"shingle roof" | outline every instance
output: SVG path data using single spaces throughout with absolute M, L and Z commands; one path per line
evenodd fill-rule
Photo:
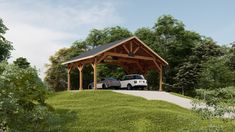
M 106 44 L 93 48 L 95 49 L 88 50 L 88 51 L 83 53 L 78 56 L 75 57 L 70 60 L 63 63 L 61 64 L 67 64 L 82 60 L 90 58 L 92 58 L 109 50 L 124 43 L 125 42 L 130 40 L 134 38 L 134 39 L 138 39 L 136 40 L 138 41 L 142 44 L 149 50 L 154 54 L 155 54 L 157 58 L 158 58 L 164 63 L 167 65 L 168 65 L 168 63 L 156 53 L 150 48 L 139 39 L 137 37 L 133 36 L 132 37 L 126 38 L 116 41 Z
M 80 55 L 73 58 L 68 61 L 67 61 L 62 64 L 67 64 L 75 61 L 80 60 L 84 58 L 91 57 L 97 54 L 98 53 L 99 53 L 106 50 L 107 49 L 108 49 L 115 46 L 115 45 L 120 44 L 120 43 L 129 39 L 133 37 L 128 37 L 130 38 L 126 38 L 119 40 L 106 44 L 98 46 L 93 49 L 87 51 L 81 54 Z

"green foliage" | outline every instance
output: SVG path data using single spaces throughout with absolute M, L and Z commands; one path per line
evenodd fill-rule
M 193 54 L 194 55 L 190 56 L 190 61 L 193 63 L 199 63 L 199 64 L 203 62 L 208 60 L 211 57 L 217 57 L 223 55 L 221 47 L 214 42 L 211 38 L 203 37 L 202 38 L 201 42 L 197 44 L 193 50 Z
M 222 56 L 224 57 L 213 57 L 211 58 L 207 61 L 202 64 L 202 71 L 200 77 L 198 81 L 198 86 L 199 88 L 210 89 L 214 89 L 222 87 L 225 87 L 233 85 L 233 81 L 235 80 L 234 72 L 232 71 L 231 70 L 228 65 L 226 65 L 228 58 L 225 57 L 227 56 Z
M 195 88 L 199 87 L 198 86 L 198 83 L 200 79 L 202 73 L 203 73 L 202 69 L 202 65 L 203 63 L 208 61 L 209 58 L 213 57 L 217 57 L 222 55 L 222 51 L 220 47 L 210 38 L 206 38 L 204 36 L 200 43 L 196 44 L 194 48 L 192 50 L 192 54 L 193 55 L 189 56 L 188 60 L 177 67 L 178 72 L 174 78 L 175 82 L 174 87 L 178 89 L 182 89 L 182 91 L 183 95 L 185 90 L 186 91 L 186 95 L 194 96 L 195 94 Z
M 148 85 L 148 89 L 151 90 L 159 90 L 157 89 L 159 85 L 159 81 L 156 80 L 159 80 L 159 74 L 155 71 L 157 70 L 151 70 L 149 71 L 148 72 L 145 78 L 147 81 Z
M 185 62 L 182 66 L 179 67 L 178 72 L 176 75 L 176 77 L 174 78 L 177 82 L 174 85 L 174 87 L 178 89 L 182 89 L 182 94 L 185 94 L 186 91 L 186 95 L 194 95 L 194 91 L 196 87 L 194 86 L 197 86 L 197 80 L 200 73 L 200 65 L 196 64 L 193 64 L 189 62 Z
M 153 30 L 152 30 L 148 28 L 139 28 L 139 30 L 138 28 L 136 32 L 135 30 L 135 34 L 134 32 L 135 36 L 136 36 L 146 44 L 152 48 L 155 49 L 157 48 L 153 46 L 156 46 L 154 45 L 156 37 Z
M 157 45 L 158 49 L 154 49 L 155 51 L 159 51 L 158 53 L 169 63 L 169 67 L 167 68 L 165 73 L 166 75 L 166 83 L 172 85 L 181 80 L 176 81 L 174 78 L 179 71 L 179 67 L 184 63 L 188 62 L 189 58 L 192 54 L 195 47 L 200 41 L 202 37 L 198 34 L 194 32 L 186 30 L 184 24 L 180 21 L 168 15 L 165 15 L 160 17 L 159 18 L 154 27 L 155 32 L 156 36 L 155 44 Z
M 45 82 L 48 84 L 49 88 L 50 88 L 56 91 L 65 90 L 67 87 L 67 70 L 66 65 L 62 65 L 63 62 L 69 59 L 78 55 L 83 52 L 87 49 L 85 44 L 81 42 L 76 41 L 71 48 L 63 48 L 56 52 L 54 56 L 51 56 L 49 60 L 50 60 L 51 64 L 47 65 L 48 68 L 46 72 Z M 77 82 L 77 80 L 75 80 L 78 75 L 73 71 L 72 72 L 72 82 Z M 71 86 L 76 87 L 74 84 Z
M 235 41 L 234 43 L 233 41 L 232 46 L 229 52 L 230 54 L 229 60 L 230 58 L 229 63 L 229 64 L 233 71 L 235 71 Z
M 19 67 L 20 68 L 21 68 L 25 69 L 30 67 L 30 63 L 28 62 L 26 58 L 20 57 L 18 58 L 14 61 L 12 62 Z
M 46 88 L 43 83 L 38 76 L 36 70 L 30 67 L 26 69 L 20 68 L 17 66 L 11 64 L 7 64 L 5 61 L 0 64 L 0 131 L 9 131 L 7 130 L 16 131 L 31 131 L 38 130 L 36 131 L 43 130 L 46 125 L 46 119 L 48 115 L 48 108 L 45 103 L 46 95 L 47 97 L 47 92 Z
M 202 89 L 198 89 L 196 90 L 197 94 L 196 98 L 200 100 L 196 102 L 195 103 L 195 110 L 202 115 L 202 117 L 206 119 L 210 119 L 214 118 L 221 117 L 225 120 L 226 118 L 230 119 L 235 118 L 235 111 L 234 107 L 235 102 L 234 97 L 235 99 L 235 87 L 227 87 L 223 88 L 219 88 L 211 90 Z M 203 104 L 206 106 L 203 108 L 197 107 L 201 104 Z
M 67 69 L 65 65 L 60 65 L 64 62 L 74 57 L 79 55 L 84 52 L 97 46 L 112 42 L 118 40 L 132 36 L 132 33 L 127 30 L 127 29 L 117 26 L 115 27 L 107 28 L 99 30 L 98 29 L 94 29 L 92 30 L 84 41 L 75 41 L 71 47 L 66 49 L 62 49 L 56 52 L 55 55 L 51 56 L 49 60 L 51 64 L 47 65 L 48 69 L 46 73 L 45 81 L 52 90 L 53 88 L 56 92 L 57 91 L 65 90 L 67 86 Z M 108 77 L 113 77 L 120 78 L 124 74 L 124 70 L 121 68 L 116 66 L 106 65 L 102 65 L 98 66 L 98 75 L 103 78 Z M 83 80 L 84 78 L 83 88 L 87 88 L 89 83 L 93 81 L 93 71 L 91 66 L 87 65 L 86 65 L 83 70 Z M 78 83 L 79 77 L 77 68 L 74 69 L 76 70 L 72 70 L 71 75 L 72 89 L 78 89 L 79 84 Z
M 177 92 L 182 92 L 192 97 L 195 93 L 195 89 L 199 87 L 203 88 L 212 87 L 216 88 L 219 87 L 232 86 L 231 81 L 235 82 L 234 79 L 229 72 L 234 73 L 234 62 L 235 54 L 234 43 L 232 47 L 224 47 L 217 45 L 213 39 L 201 35 L 195 32 L 186 29 L 183 22 L 169 15 L 160 16 L 152 28 L 140 28 L 133 34 L 138 37 L 163 58 L 169 63 L 169 66 L 164 67 L 164 78 L 165 90 Z M 71 47 L 67 49 L 63 49 L 50 58 L 50 63 L 45 80 L 51 88 L 55 89 L 56 91 L 63 90 L 67 87 L 66 67 L 61 65 L 61 63 L 88 50 L 101 45 L 118 40 L 132 36 L 132 33 L 125 28 L 117 26 L 101 29 L 102 30 L 95 29 L 91 30 L 87 37 L 84 41 L 75 41 Z M 109 65 L 98 65 L 98 74 L 100 78 L 111 77 L 121 78 L 125 73 L 123 69 L 117 66 Z M 149 89 L 158 89 L 158 82 L 156 81 L 158 76 L 156 72 L 150 71 L 146 77 L 149 84 Z M 212 57 L 216 59 L 221 58 L 219 62 L 224 60 L 224 63 L 216 64 L 219 67 L 214 68 L 213 73 L 221 76 L 218 82 L 211 81 L 212 69 L 207 69 L 214 66 L 210 58 Z M 93 81 L 92 76 L 92 66 L 86 66 L 83 72 L 86 77 L 84 77 L 85 82 L 83 87 L 86 88 L 89 83 Z M 71 78 L 72 79 L 72 89 L 78 88 L 78 81 L 79 77 L 77 69 L 72 71 Z M 218 87 L 213 85 L 217 82 Z M 220 70 L 216 71 L 215 68 L 219 68 Z M 219 73 L 224 70 L 224 73 Z
M 218 129 L 225 131 L 233 131 L 234 129 L 235 122 L 227 123 L 213 118 L 211 125 L 207 120 L 202 120 L 196 113 L 173 104 L 162 101 L 151 101 L 138 97 L 106 91 L 100 90 L 102 91 L 91 91 L 69 92 L 58 92 L 47 100 L 48 103 L 55 107 L 56 111 L 67 114 L 68 111 L 72 111 L 74 116 L 71 121 L 70 115 L 66 117 L 67 120 L 57 124 L 63 126 L 59 131 L 148 131 L 152 132 L 159 131 L 206 131 Z
M 112 65 L 99 64 L 101 65 L 98 65 L 97 70 L 99 79 L 103 78 L 112 77 L 113 77 L 117 79 L 122 79 L 122 78 L 125 74 L 124 70 L 122 70 L 124 69 L 118 66 Z
M 132 33 L 125 28 L 119 27 L 121 26 L 117 26 L 115 27 L 105 28 L 101 30 L 95 29 L 91 30 L 86 39 L 85 42 L 87 42 L 87 44 L 93 48 L 97 46 L 109 43 L 114 41 L 119 40 L 132 36 Z
M 10 56 L 10 51 L 13 50 L 13 47 L 9 41 L 5 39 L 5 37 L 3 36 L 8 29 L 3 23 L 2 19 L 0 17 L 0 62 L 9 58 Z

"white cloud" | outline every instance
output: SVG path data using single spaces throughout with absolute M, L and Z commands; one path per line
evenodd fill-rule
M 11 60 L 15 59 L 22 56 L 27 58 L 32 65 L 37 67 L 40 71 L 40 75 L 43 79 L 45 70 L 45 64 L 48 63 L 49 56 L 53 55 L 57 50 L 70 44 L 74 41 L 78 39 L 83 39 L 87 34 L 90 29 L 95 28 L 101 28 L 122 23 L 123 21 L 116 12 L 115 8 L 115 4 L 109 1 L 105 1 L 94 4 L 90 2 L 83 2 L 77 3 L 76 0 L 70 2 L 72 3 L 58 3 L 57 5 L 54 3 L 35 1 L 34 2 L 25 0 L 19 2 L 17 1 L 8 1 L 0 0 L 0 16 L 4 21 L 5 25 L 10 29 L 7 33 L 6 36 L 7 39 L 13 42 L 14 49 Z
M 48 64 L 48 60 L 49 56 L 56 52 L 56 50 L 60 49 L 60 48 L 64 47 L 64 43 L 63 45 L 64 40 L 69 40 L 77 38 L 74 35 L 61 32 L 51 31 L 51 30 L 35 27 L 23 24 L 16 24 L 12 27 L 8 27 L 11 29 L 6 35 L 7 38 L 13 42 L 14 49 L 15 49 L 12 53 L 13 58 L 11 58 L 11 61 L 17 59 L 15 58 L 20 57 L 22 56 L 27 58 L 28 60 L 32 65 L 32 66 L 36 66 L 40 71 L 40 75 L 42 78 L 44 77 L 45 67 L 44 67 L 47 62 Z

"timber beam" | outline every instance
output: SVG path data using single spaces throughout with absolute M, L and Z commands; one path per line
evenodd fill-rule
M 79 90 L 83 90 L 83 75 L 82 71 L 83 69 L 83 65 L 78 65 L 78 67 L 77 67 L 79 71 Z
M 128 54 L 117 53 L 111 52 L 107 52 L 106 51 L 107 55 L 119 57 L 128 58 L 138 59 L 145 60 L 154 60 L 154 58 L 153 57 L 141 56 L 137 55 L 133 56 L 129 56 Z

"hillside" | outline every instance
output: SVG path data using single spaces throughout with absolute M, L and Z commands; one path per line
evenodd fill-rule
M 53 95 L 46 101 L 55 108 L 57 112 L 60 116 L 56 122 L 51 127 L 51 131 L 56 131 L 60 130 L 65 131 L 184 131 L 188 130 L 192 131 L 199 130 L 205 131 L 208 130 L 221 129 L 225 131 L 232 131 L 235 123 L 228 122 L 228 123 L 216 120 L 210 121 L 206 120 L 202 120 L 197 114 L 191 111 L 169 103 L 161 101 L 149 101 L 142 98 L 116 93 L 109 91 L 84 91 L 80 92 L 60 92 Z

